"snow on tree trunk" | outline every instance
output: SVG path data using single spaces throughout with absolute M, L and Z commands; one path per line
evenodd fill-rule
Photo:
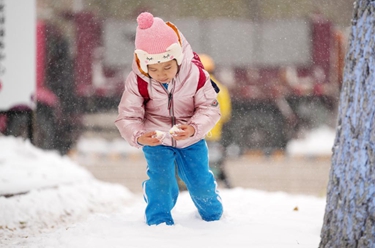
M 338 124 L 333 150 L 332 163 L 328 187 L 327 202 L 321 236 L 320 248 L 353 247 L 375 247 L 375 119 L 375 0 L 359 0 L 355 4 L 351 30 L 351 34 L 344 72 L 344 80 L 340 98 Z

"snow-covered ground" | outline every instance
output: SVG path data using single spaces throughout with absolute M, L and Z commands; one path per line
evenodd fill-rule
M 123 186 L 105 183 L 97 180 L 88 172 L 67 157 L 61 157 L 57 153 L 43 151 L 32 146 L 29 142 L 11 137 L 0 136 L 0 231 L 0 247 L 132 247 L 220 247 L 317 247 L 320 239 L 319 235 L 324 216 L 325 199 L 302 195 L 298 196 L 284 193 L 270 193 L 249 189 L 237 188 L 229 190 L 221 190 L 225 212 L 222 220 L 208 223 L 200 220 L 187 192 L 182 192 L 173 211 L 175 226 L 158 225 L 150 227 L 145 224 L 143 213 L 145 204 L 141 195 L 133 194 Z M 316 130 L 304 140 L 292 142 L 288 148 L 288 153 L 302 154 L 330 153 L 333 143 L 334 131 L 327 129 Z M 109 145 L 91 142 L 89 147 L 108 149 Z M 112 149 L 105 152 L 118 151 L 123 144 L 113 144 Z M 327 146 L 328 151 L 320 148 Z M 300 147 L 310 148 L 304 151 Z M 321 150 L 315 149 L 315 144 Z M 127 152 L 137 152 L 135 149 Z

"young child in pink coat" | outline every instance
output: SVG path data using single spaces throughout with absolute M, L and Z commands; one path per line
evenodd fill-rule
M 176 167 L 179 177 L 183 180 L 202 219 L 206 221 L 213 221 L 221 219 L 223 208 L 217 189 L 217 185 L 208 163 L 208 149 L 204 137 L 220 118 L 220 110 L 216 98 L 217 94 L 210 80 L 209 74 L 203 70 L 198 57 L 192 50 L 189 44 L 184 37 L 174 25 L 152 15 L 147 12 L 139 14 L 137 20 L 138 24 L 135 41 L 135 54 L 132 69 L 125 82 L 125 89 L 118 109 L 119 113 L 115 123 L 123 138 L 128 141 L 131 145 L 142 149 L 147 162 L 147 174 L 149 178 L 143 184 L 144 196 L 147 206 L 145 212 L 147 225 L 157 225 L 163 223 L 170 225 L 174 224 L 171 212 L 177 200 L 179 191 L 175 173 Z M 146 100 L 138 85 L 140 81 L 147 82 L 147 92 L 150 98 Z

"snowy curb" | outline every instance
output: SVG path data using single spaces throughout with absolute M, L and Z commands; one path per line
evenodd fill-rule
M 102 212 L 105 213 L 118 211 L 125 205 L 128 200 L 132 199 L 132 194 L 125 188 L 121 186 L 102 182 L 93 179 L 70 185 L 61 185 L 55 188 L 39 190 L 32 190 L 27 194 L 16 196 L 10 198 L 0 197 L 0 240 L 5 240 L 15 235 L 25 237 L 32 234 L 41 232 L 41 230 L 49 230 L 64 225 L 86 219 L 92 213 Z M 4 233 L 5 237 L 1 237 L 1 233 Z

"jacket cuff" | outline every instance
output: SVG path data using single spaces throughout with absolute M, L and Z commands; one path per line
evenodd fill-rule
M 141 131 L 139 131 L 134 134 L 134 138 L 133 142 L 135 145 L 135 147 L 140 148 L 144 146 L 144 145 L 139 143 L 138 140 L 138 138 L 144 134 L 146 132 L 143 130 Z
M 189 137 L 193 137 L 197 136 L 198 132 L 198 126 L 197 125 L 193 123 L 189 123 L 188 125 L 191 125 L 193 127 L 195 131 L 193 135 Z

